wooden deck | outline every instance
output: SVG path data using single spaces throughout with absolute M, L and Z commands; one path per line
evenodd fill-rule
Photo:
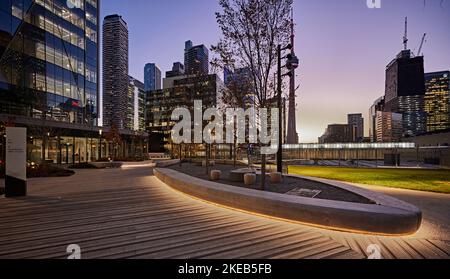
M 449 258 L 450 249 L 447 243 L 435 240 L 417 239 L 413 237 L 379 237 L 336 232 L 269 219 L 219 207 L 196 200 L 174 191 L 156 179 L 147 167 L 124 170 L 84 170 L 69 178 L 37 179 L 29 181 L 29 197 L 17 199 L 0 198 L 0 258 L 67 258 L 66 247 L 71 244 L 80 245 L 82 258 L 143 258 L 147 259 L 174 258 L 182 259 L 205 258 L 243 259 L 248 258 L 286 258 L 290 259 L 311 258 L 367 258 L 366 248 L 371 244 L 379 244 L 383 258 Z

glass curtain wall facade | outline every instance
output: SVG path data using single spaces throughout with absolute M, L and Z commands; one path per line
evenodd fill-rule
M 347 124 L 334 124 L 328 126 L 324 134 L 324 135 L 319 138 L 319 143 L 323 144 L 330 143 L 345 143 L 354 142 L 355 134 L 355 130 L 353 125 Z
M 201 45 L 193 46 L 193 44 L 190 40 L 185 42 L 184 67 L 185 65 L 186 74 L 191 75 L 209 75 L 209 52 L 205 45 Z
M 77 124 L 92 125 L 97 125 L 98 101 L 98 4 L 97 0 L 1 0 L 1 10 L 0 51 L 1 55 L 0 86 L 0 111 L 3 113 Z
M 138 80 L 130 76 L 129 77 L 128 97 L 127 114 L 127 121 L 128 125 L 126 128 L 131 131 L 145 132 L 145 96 L 146 94 L 144 88 L 144 84 Z
M 161 70 L 153 63 L 149 63 L 145 65 L 144 72 L 144 81 L 145 91 L 150 91 L 162 89 L 162 84 L 161 80 L 162 80 Z
M 448 130 L 450 129 L 450 71 L 442 71 L 444 72 L 427 73 L 425 76 L 426 85 L 425 106 L 425 110 L 427 114 L 427 132 L 434 132 Z
M 377 130 L 376 126 L 377 118 L 377 113 L 380 111 L 384 111 L 384 97 L 380 97 L 380 98 L 376 100 L 372 106 L 371 106 L 369 111 L 370 119 L 369 134 L 370 140 L 373 144 L 373 142 L 377 142 Z
M 403 115 L 398 113 L 378 111 L 376 119 L 376 141 L 379 142 L 384 143 L 397 142 L 401 141 L 403 129 Z
M 412 136 L 422 134 L 426 132 L 425 93 L 424 62 L 424 58 L 420 56 L 418 57 L 413 57 L 410 50 L 404 50 L 386 67 L 385 111 L 403 114 L 403 132 L 404 136 Z
M 172 70 L 166 72 L 166 78 L 169 78 L 181 76 L 185 74 L 185 66 L 180 62 L 175 62 L 174 64 L 173 62 Z
M 99 67 L 98 54 L 98 36 L 99 0 L 0 0 L 0 120 L 3 133 L 6 125 L 23 126 L 28 127 L 28 160 L 43 160 L 59 163 L 85 162 L 98 159 L 100 138 L 97 126 L 98 114 L 98 72 Z
M 171 131 L 176 121 L 171 121 L 171 115 L 174 109 L 179 108 L 186 108 L 193 112 L 195 100 L 201 100 L 204 108 L 210 108 L 220 106 L 221 96 L 224 89 L 223 83 L 216 74 L 193 77 L 186 77 L 174 81 L 173 87 L 154 91 L 147 92 L 146 109 L 146 126 L 151 138 L 158 139 L 149 144 L 163 147 L 167 151 L 172 151 L 171 135 Z

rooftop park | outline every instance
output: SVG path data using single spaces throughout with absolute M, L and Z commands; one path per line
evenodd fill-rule
M 289 173 L 294 174 L 313 177 L 335 180 L 345 182 L 380 186 L 413 190 L 425 191 L 450 194 L 450 170 L 418 169 L 399 169 L 377 168 L 354 168 L 332 167 L 302 166 L 289 166 Z

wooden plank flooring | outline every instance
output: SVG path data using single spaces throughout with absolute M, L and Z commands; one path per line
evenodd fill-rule
M 417 239 L 413 237 L 381 237 L 335 232 L 266 218 L 219 207 L 196 200 L 174 191 L 155 178 L 147 167 L 123 170 L 83 170 L 68 178 L 34 179 L 29 181 L 29 197 L 15 199 L 0 198 L 0 258 L 67 258 L 66 247 L 71 244 L 78 244 L 81 248 L 82 258 L 143 258 L 147 259 L 174 258 L 180 259 L 203 258 L 240 259 L 251 258 L 275 259 L 280 258 L 294 259 L 307 258 L 367 258 L 367 245 L 377 244 L 381 247 L 383 258 L 449 258 L 449 246 L 444 241 Z

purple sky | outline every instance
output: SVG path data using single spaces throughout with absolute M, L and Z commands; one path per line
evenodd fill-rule
M 345 123 L 347 113 L 363 113 L 366 119 L 366 131 L 368 135 L 368 110 L 373 101 L 384 94 L 385 67 L 402 48 L 402 39 L 404 31 L 404 17 L 408 15 L 409 27 L 409 46 L 413 50 L 418 48 L 423 33 L 427 33 L 427 41 L 423 49 L 425 57 L 425 72 L 450 70 L 450 0 L 446 0 L 440 5 L 441 0 L 421 0 L 382 0 L 382 9 L 367 9 L 366 0 L 294 0 L 296 28 L 296 51 L 301 63 L 297 79 L 301 86 L 298 95 L 297 127 L 302 142 L 316 142 L 328 124 Z M 130 56 L 129 61 L 130 75 L 143 81 L 143 66 L 149 62 L 155 62 L 164 72 L 170 69 L 173 62 L 178 61 L 183 62 L 184 42 L 189 39 L 196 44 L 202 43 L 209 47 L 217 42 L 220 36 L 214 14 L 219 8 L 217 0 L 102 0 L 101 5 L 101 17 L 118 12 L 127 21 L 130 35 Z

